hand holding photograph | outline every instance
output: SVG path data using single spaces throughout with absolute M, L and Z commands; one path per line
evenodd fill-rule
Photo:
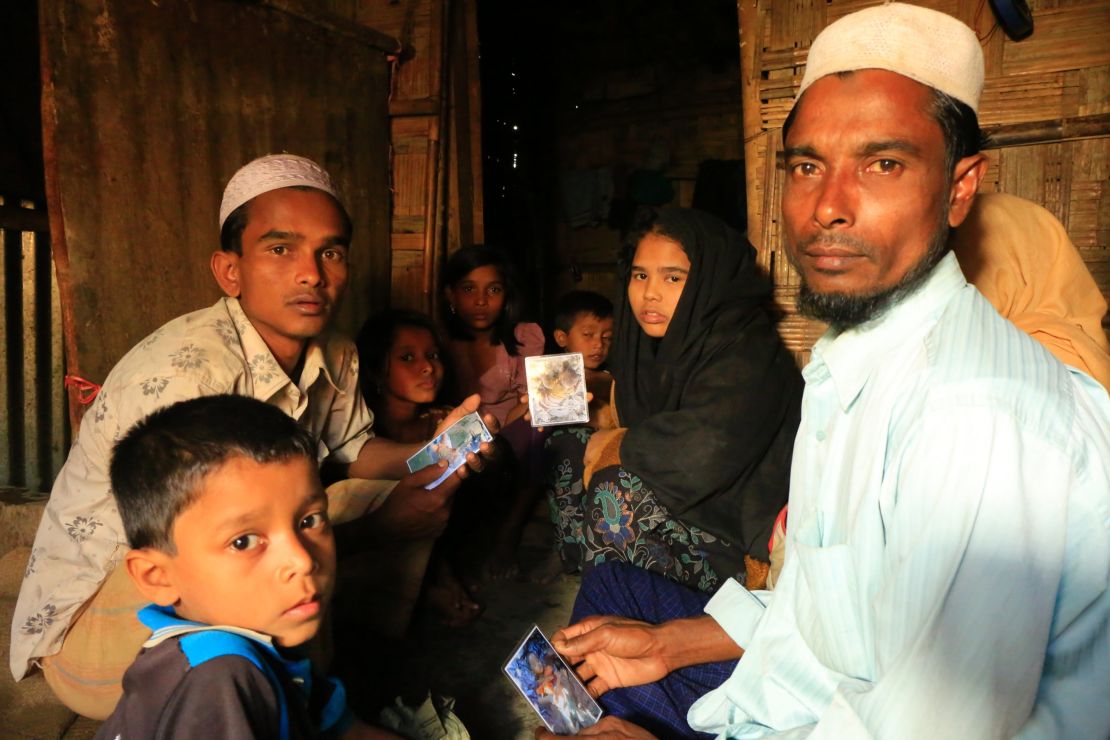
M 437 463 L 442 459 L 448 460 L 448 466 L 440 477 L 424 487 L 429 490 L 434 488 L 465 463 L 467 454 L 472 453 L 477 454 L 482 443 L 492 441 L 492 436 L 477 412 L 464 416 L 439 435 L 434 438 L 406 461 L 410 472 L 415 472 Z
M 601 717 L 602 709 L 588 693 L 585 687 L 543 634 L 538 626 L 534 626 L 504 666 L 504 672 L 541 718 L 550 732 L 557 734 L 573 734 L 596 723 Z
M 531 422 L 533 427 L 542 427 L 589 422 L 589 417 L 584 362 L 581 353 L 560 354 L 525 357 L 525 364 Z

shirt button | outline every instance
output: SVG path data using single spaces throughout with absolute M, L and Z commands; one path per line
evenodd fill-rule
M 821 431 L 817 431 L 815 436 L 818 441 L 824 441 L 826 437 L 826 433 L 822 430 Z

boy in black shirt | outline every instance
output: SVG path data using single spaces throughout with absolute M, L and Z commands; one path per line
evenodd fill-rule
M 279 409 L 247 397 L 226 395 L 195 398 L 157 411 L 139 423 L 115 446 L 110 469 L 112 487 L 131 548 L 123 562 L 139 591 L 155 603 L 139 611 L 139 619 L 154 632 L 123 679 L 124 696 L 97 736 L 106 738 L 177 737 L 310 737 L 393 738 L 397 736 L 361 723 L 348 710 L 342 683 L 313 674 L 309 660 L 296 651 L 319 632 L 335 581 L 335 546 L 315 462 L 316 446 L 309 435 Z

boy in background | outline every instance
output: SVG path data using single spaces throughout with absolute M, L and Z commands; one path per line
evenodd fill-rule
M 550 516 L 557 527 L 560 515 L 549 489 L 563 472 L 558 467 L 558 456 L 551 452 L 551 442 L 568 433 L 585 439 L 594 429 L 609 425 L 609 405 L 613 382 L 612 375 L 603 368 L 607 360 L 612 340 L 614 323 L 612 302 L 600 294 L 590 291 L 575 290 L 564 294 L 555 306 L 553 340 L 562 352 L 579 352 L 583 355 L 587 391 L 593 395 L 589 404 L 590 420 L 585 426 L 566 426 L 553 429 L 545 445 L 545 481 Z M 557 548 L 529 575 L 531 581 L 548 584 L 564 572 L 564 564 Z
M 123 697 L 97 737 L 297 737 L 394 738 L 398 736 L 360 723 L 349 711 L 341 682 L 313 675 L 310 662 L 299 651 L 321 628 L 335 582 L 335 544 L 315 460 L 316 442 L 281 410 L 245 396 L 215 395 L 184 401 L 154 412 L 132 428 L 114 449 L 110 469 L 111 483 L 130 547 L 123 564 L 140 592 L 154 603 L 139 611 L 139 619 L 154 632 L 123 679 Z
M 613 337 L 613 304 L 602 295 L 589 291 L 572 291 L 561 297 L 556 307 L 553 337 L 555 342 L 562 351 L 570 353 L 577 352 L 583 355 L 586 374 L 587 390 L 593 394 L 591 406 L 591 417 L 595 416 L 596 408 L 609 402 L 613 376 L 602 368 L 606 362 Z

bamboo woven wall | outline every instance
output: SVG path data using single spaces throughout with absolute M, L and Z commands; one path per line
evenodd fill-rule
M 217 210 L 224 182 L 247 160 L 268 152 L 291 151 L 315 158 L 335 176 L 355 226 L 351 288 L 336 324 L 351 332 L 367 314 L 386 305 L 389 296 L 387 66 L 382 48 L 395 48 L 396 42 L 338 17 L 316 15 L 294 0 L 263 0 L 259 2 L 153 3 L 130 0 L 45 0 L 39 4 L 43 50 L 43 122 L 50 222 L 65 327 L 67 371 L 101 383 L 112 366 L 136 341 L 172 317 L 210 304 L 219 293 L 208 269 L 208 256 L 218 245 Z
M 477 8 L 476 0 L 396 0 L 387 4 L 370 0 L 328 0 L 335 6 L 350 6 L 357 22 L 396 36 L 404 52 L 394 57 L 389 104 L 391 155 L 391 307 L 435 313 L 437 274 L 446 255 L 462 246 L 483 241 L 480 80 L 478 67 Z
M 1010 192 L 1042 204 L 1062 221 L 1105 294 L 1110 296 L 1110 31 L 1110 0 L 1033 0 L 1035 33 L 1021 42 L 1013 42 L 997 26 L 986 0 L 925 0 L 916 3 L 949 13 L 973 27 L 981 40 L 986 62 L 986 83 L 980 110 L 980 124 L 992 133 L 991 166 L 981 190 Z M 785 314 L 779 330 L 801 363 L 808 360 L 809 348 L 825 329 L 821 324 L 798 316 L 794 307 L 799 282 L 783 251 L 780 217 L 783 170 L 776 162 L 781 148 L 781 126 L 792 105 L 812 40 L 828 23 L 856 10 L 881 3 L 876 0 L 739 0 L 745 153 L 750 234 L 776 286 L 776 299 Z

